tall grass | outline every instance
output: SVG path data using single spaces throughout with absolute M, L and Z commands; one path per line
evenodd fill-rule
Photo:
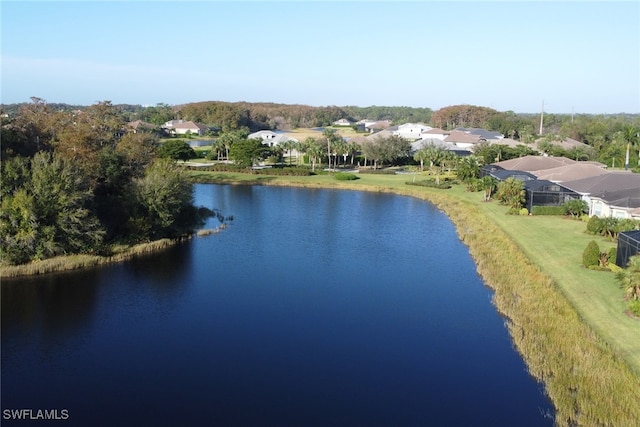
M 115 248 L 113 252 L 110 256 L 101 256 L 80 254 L 76 255 L 69 255 L 56 257 L 21 265 L 7 266 L 0 267 L 0 277 L 5 278 L 43 274 L 66 271 L 99 266 L 128 260 L 153 253 L 173 245 L 179 242 L 179 240 L 173 239 L 162 239 L 156 241 L 134 245 L 129 247 Z

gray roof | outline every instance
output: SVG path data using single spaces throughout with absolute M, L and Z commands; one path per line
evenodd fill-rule
M 509 178 L 513 178 L 524 182 L 529 181 L 536 180 L 536 176 L 532 174 L 525 171 L 515 170 L 498 170 L 494 171 L 490 171 L 490 175 L 500 180 L 505 180 Z
M 412 150 L 416 151 L 420 149 L 431 145 L 440 148 L 447 150 L 457 150 L 459 149 L 455 144 L 448 142 L 435 138 L 425 138 L 413 142 L 411 145 Z
M 636 174 L 631 172 L 616 171 L 616 172 L 609 171 L 608 173 L 596 176 L 570 181 L 563 182 L 563 185 L 577 192 L 585 194 L 596 194 L 608 191 L 613 191 L 637 188 L 640 188 L 640 174 Z
M 488 140 L 495 139 L 500 139 L 504 137 L 500 132 L 494 131 L 490 131 L 480 128 L 456 128 L 456 130 L 462 131 L 466 133 L 479 136 L 484 139 Z
M 640 207 L 640 187 L 633 188 L 611 191 L 604 191 L 596 194 L 592 194 L 592 197 L 596 197 L 601 199 L 611 206 L 627 208 L 636 208 Z
M 555 192 L 556 187 L 560 192 L 568 193 L 566 192 L 573 192 L 572 190 L 567 188 L 562 185 L 553 182 L 548 180 L 533 180 L 531 181 L 525 181 L 524 185 L 525 189 L 532 191 L 538 191 Z

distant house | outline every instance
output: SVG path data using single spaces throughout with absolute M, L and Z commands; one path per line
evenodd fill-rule
M 421 123 L 413 124 L 415 123 L 407 123 L 398 126 L 397 130 L 393 131 L 394 135 L 399 136 L 408 140 L 414 141 L 423 138 L 422 134 L 432 128 L 428 126 Z
M 167 122 L 161 127 L 167 131 L 167 132 L 180 135 L 191 134 L 202 136 L 206 133 L 207 129 L 206 125 L 199 124 L 192 121 L 177 120 L 173 120 Z
M 267 141 L 275 139 L 278 135 L 278 134 L 270 130 L 261 130 L 256 132 L 249 134 L 247 138 L 250 139 L 262 139 L 263 141 Z
M 536 156 L 531 155 L 493 163 L 496 165 L 504 169 L 517 170 L 521 170 L 529 172 L 539 171 L 577 163 L 575 160 L 570 159 L 563 157 L 556 157 Z
M 338 120 L 334 122 L 333 121 L 333 126 L 351 126 L 352 124 L 349 120 L 342 118 Z
M 414 152 L 419 150 L 425 147 L 431 146 L 452 152 L 460 156 L 467 156 L 473 153 L 468 150 L 460 148 L 454 144 L 445 141 L 441 139 L 428 137 L 420 139 L 411 143 L 411 148 Z
M 477 135 L 482 139 L 487 141 L 504 139 L 504 136 L 500 132 L 494 131 L 490 131 L 480 128 L 461 128 L 463 127 L 454 129 L 457 131 L 460 131 L 472 135 Z
M 589 216 L 595 215 L 600 217 L 605 216 L 610 216 L 610 209 L 604 206 L 612 203 L 611 197 L 616 197 L 611 192 L 626 190 L 640 189 L 640 174 L 636 174 L 628 171 L 608 171 L 607 173 L 569 181 L 563 181 L 562 185 L 582 195 L 582 199 L 586 201 L 590 209 Z M 591 200 L 592 196 L 600 197 L 600 202 L 593 205 Z M 602 198 L 607 191 L 610 194 Z
M 389 120 L 381 120 L 377 121 L 364 121 L 364 129 L 369 132 L 374 133 L 372 132 L 376 132 L 390 128 L 392 122 Z
M 158 128 L 156 125 L 140 120 L 134 120 L 136 121 L 129 122 L 127 125 L 127 129 L 134 133 L 143 132 L 151 132 Z
M 454 144 L 462 149 L 472 150 L 479 143 L 487 140 L 477 135 L 473 135 L 462 131 L 456 130 L 452 130 L 444 139 L 444 141 Z
M 449 135 L 449 132 L 439 128 L 432 128 L 428 130 L 421 133 L 422 137 L 423 138 L 427 138 L 443 140 L 444 142 L 445 138 Z

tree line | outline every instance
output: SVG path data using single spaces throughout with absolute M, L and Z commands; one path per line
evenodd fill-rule
M 166 237 L 175 238 L 189 234 L 208 212 L 193 206 L 192 185 L 185 173 L 172 159 L 158 157 L 158 136 L 148 133 L 134 133 L 126 130 L 127 114 L 109 102 L 101 102 L 82 110 L 60 110 L 36 98 L 33 103 L 21 105 L 16 116 L 2 120 L 2 154 L 1 169 L 0 255 L 3 263 L 16 264 L 68 254 L 85 253 L 109 255 L 114 245 L 138 243 Z

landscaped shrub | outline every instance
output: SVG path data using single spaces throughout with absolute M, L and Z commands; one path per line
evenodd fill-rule
M 427 187 L 441 189 L 450 189 L 452 186 L 449 182 L 443 181 L 438 184 L 437 184 L 435 180 L 423 180 L 419 181 L 411 182 L 406 182 L 406 185 L 410 185 Z
M 589 220 L 587 224 L 587 232 L 590 234 L 597 235 L 601 235 L 604 228 L 604 225 L 602 219 L 594 215 Z
M 476 178 L 468 178 L 468 179 L 464 181 L 466 187 L 466 191 L 471 192 L 478 192 L 482 190 L 482 183 L 480 179 Z
M 573 199 L 564 203 L 563 207 L 566 214 L 570 215 L 575 218 L 579 218 L 588 208 L 586 201 L 579 199 Z
M 587 267 L 594 266 L 599 266 L 600 262 L 599 263 L 600 257 L 600 250 L 598 245 L 596 241 L 591 240 L 583 252 L 582 260 L 583 266 Z
M 334 174 L 334 178 L 337 180 L 345 181 L 358 179 L 358 178 L 355 174 L 351 173 L 342 172 L 338 172 Z
M 529 213 L 528 209 L 523 207 L 523 208 L 520 209 L 519 214 L 519 215 L 524 216 L 528 216 L 529 214 Z
M 533 206 L 531 211 L 532 215 L 555 215 L 560 216 L 565 215 L 566 211 L 565 206 Z
M 608 260 L 609 264 L 615 264 L 616 262 L 617 247 L 613 247 L 609 249 L 608 254 Z
M 633 300 L 631 301 L 630 301 L 628 306 L 629 308 L 629 310 L 633 315 L 638 316 L 640 317 L 640 300 Z

